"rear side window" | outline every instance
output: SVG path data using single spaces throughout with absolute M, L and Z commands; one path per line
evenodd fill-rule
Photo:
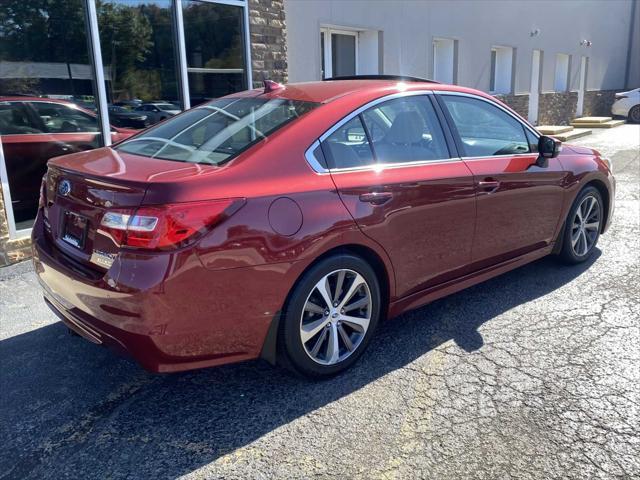
M 366 126 L 371 136 L 374 152 L 378 163 L 394 163 L 419 162 L 450 158 L 443 132 L 430 100 L 425 96 L 410 96 L 390 100 L 364 112 L 363 117 Z
M 330 167 L 339 169 L 350 168 L 365 167 L 375 163 L 372 151 L 360 116 L 358 115 L 341 126 L 335 131 L 323 142 L 322 147 Z
M 281 127 L 298 118 L 317 107 L 318 103 L 285 99 L 223 98 L 195 108 L 175 117 L 124 142 L 115 148 L 120 151 L 156 158 L 193 163 L 220 165 L 230 160 L 255 143 L 266 138 Z
M 432 105 L 426 96 L 408 96 L 387 101 L 371 108 L 342 125 L 323 142 L 323 148 L 332 168 L 348 168 L 363 167 L 374 164 L 391 164 L 445 159 L 450 157 L 442 129 Z
M 462 141 L 466 156 L 474 157 L 479 156 L 511 155 L 516 154 L 530 153 L 531 149 L 523 126 L 519 121 L 496 106 L 482 100 L 467 97 L 451 95 L 441 95 L 443 100 Z

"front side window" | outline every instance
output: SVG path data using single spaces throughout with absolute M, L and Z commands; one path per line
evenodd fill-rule
M 266 138 L 275 131 L 318 106 L 318 103 L 284 99 L 224 98 L 200 106 L 175 117 L 134 137 L 117 146 L 116 150 L 149 157 L 193 163 L 220 165 L 230 160 L 255 143 Z
M 44 102 L 33 102 L 32 105 L 45 126 L 47 132 L 52 133 L 92 132 L 99 132 L 97 118 L 75 108 L 59 104 Z
M 441 95 L 449 112 L 463 144 L 465 155 L 469 157 L 522 154 L 531 152 L 529 144 L 523 125 L 516 119 L 499 108 L 486 101 L 467 97 L 451 95 Z

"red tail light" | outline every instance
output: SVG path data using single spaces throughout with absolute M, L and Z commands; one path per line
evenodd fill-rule
M 178 248 L 187 245 L 195 240 L 225 219 L 232 215 L 244 205 L 245 199 L 226 199 L 220 200 L 161 205 L 157 206 L 145 206 L 134 209 L 116 209 L 107 211 L 102 219 L 99 231 L 108 235 L 120 246 L 152 250 L 164 250 Z

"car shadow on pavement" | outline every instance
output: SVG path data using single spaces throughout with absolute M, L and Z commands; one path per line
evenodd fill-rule
M 324 382 L 310 382 L 258 361 L 179 374 L 155 375 L 144 372 L 140 367 L 82 339 L 68 335 L 64 326 L 59 322 L 0 342 L 1 380 L 0 409 L 0 440 L 4 446 L 0 459 L 0 478 L 60 478 L 66 474 L 75 477 L 122 477 L 173 478 L 193 471 L 267 434 L 275 429 L 343 397 L 380 378 L 405 366 L 451 339 L 467 352 L 483 348 L 480 326 L 510 309 L 548 294 L 580 276 L 601 255 L 598 250 L 588 263 L 569 267 L 561 265 L 551 258 L 543 259 L 382 324 L 365 355 L 350 371 Z

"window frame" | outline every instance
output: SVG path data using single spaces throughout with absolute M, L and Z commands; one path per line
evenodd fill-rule
M 532 134 L 534 138 L 539 139 L 541 135 L 537 130 L 525 122 L 514 113 L 498 103 L 484 97 L 477 95 L 463 92 L 445 91 L 437 91 L 434 96 L 441 106 L 450 131 L 454 138 L 459 153 L 461 154 L 460 159 L 465 160 L 491 158 L 516 157 L 538 155 L 537 152 L 507 154 L 479 156 L 467 156 L 461 137 L 453 120 L 441 96 L 449 95 L 450 96 L 458 96 L 470 98 L 482 101 L 499 109 L 507 114 L 517 121 L 523 129 L 523 133 L 528 143 L 528 138 L 526 132 L 528 131 Z
M 559 93 L 564 93 L 570 91 L 570 80 L 572 55 L 561 52 L 557 52 L 555 56 L 554 75 L 554 92 Z M 564 88 L 558 89 L 558 81 L 564 83 Z M 562 72 L 559 68 L 561 66 L 566 66 L 566 71 Z M 564 61 L 560 63 L 560 59 L 566 59 L 566 65 Z
M 358 66 L 359 62 L 359 31 L 339 28 L 335 28 L 327 26 L 324 26 L 320 28 L 321 37 L 324 36 L 323 48 L 320 53 L 321 57 L 320 68 L 320 78 L 321 80 L 333 77 L 333 66 L 332 61 L 333 57 L 332 52 L 332 34 L 352 36 L 355 38 L 355 75 L 359 75 L 359 70 Z M 322 68 L 323 62 L 325 67 L 323 72 Z M 322 53 L 324 50 L 324 60 L 322 57 Z
M 508 45 L 492 45 L 490 51 L 490 66 L 489 93 L 494 94 L 509 95 L 514 93 L 516 65 L 516 48 Z M 503 57 L 499 54 L 505 52 L 509 53 L 509 86 L 508 91 L 497 90 L 497 87 L 501 80 L 498 69 L 501 64 L 500 59 Z
M 305 159 L 316 174 L 327 174 L 360 171 L 380 171 L 392 168 L 416 167 L 421 166 L 462 161 L 458 153 L 457 144 L 449 126 L 441 106 L 437 100 L 433 90 L 416 90 L 390 94 L 370 101 L 343 117 L 331 126 L 305 150 Z M 372 108 L 387 101 L 408 96 L 425 96 L 431 103 L 444 136 L 446 145 L 449 152 L 449 158 L 393 163 L 378 163 L 362 167 L 332 168 L 327 164 L 326 168 L 314 155 L 315 149 L 337 130 L 355 117 Z
M 96 0 L 83 0 L 84 18 L 87 39 L 89 44 L 88 55 L 88 62 L 91 67 L 97 110 L 95 114 L 99 127 L 99 132 L 28 133 L 20 135 L 72 135 L 81 133 L 101 134 L 103 144 L 108 147 L 113 143 L 111 135 L 117 131 L 110 123 L 102 57 L 98 20 L 96 5 Z M 182 0 L 171 0 L 172 16 L 172 40 L 175 46 L 176 73 L 178 82 L 178 94 L 181 99 L 184 111 L 190 108 L 190 94 L 188 82 L 188 69 L 186 55 L 184 24 L 182 13 Z M 246 62 L 245 67 L 246 89 L 253 89 L 253 79 L 251 45 L 251 32 L 249 14 L 250 6 L 248 0 L 198 0 L 204 3 L 229 5 L 242 8 L 243 24 L 243 54 Z M 9 240 L 16 240 L 28 237 L 33 228 L 17 229 L 15 224 L 5 158 L 2 146 L 2 136 L 0 136 L 0 181 L 9 231 Z M 356 53 L 358 43 L 356 37 Z

